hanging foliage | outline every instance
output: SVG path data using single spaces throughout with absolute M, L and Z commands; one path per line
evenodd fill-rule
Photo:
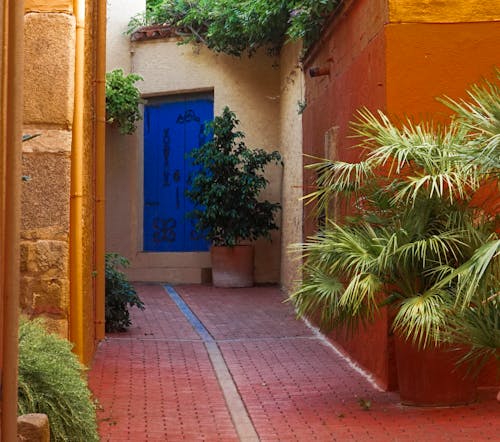
M 306 49 L 318 38 L 325 20 L 338 4 L 340 0 L 162 0 L 149 0 L 146 12 L 135 16 L 130 20 L 128 32 L 132 33 L 140 27 L 149 25 L 167 23 L 175 27 L 185 42 L 195 42 L 202 43 L 215 52 L 221 52 L 236 56 L 246 52 L 250 55 L 261 47 L 266 47 L 272 53 L 276 53 L 286 41 L 302 39 Z

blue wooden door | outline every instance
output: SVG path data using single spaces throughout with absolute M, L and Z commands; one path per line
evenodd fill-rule
M 205 96 L 182 96 L 171 99 L 150 101 L 145 107 L 144 122 L 144 213 L 143 228 L 144 250 L 158 252 L 164 251 L 175 252 L 202 251 L 208 250 L 208 242 L 194 230 L 195 221 L 186 217 L 186 213 L 193 209 L 192 203 L 185 195 L 185 190 L 189 185 L 195 169 L 187 155 L 192 149 L 197 148 L 206 142 L 205 128 L 207 123 L 213 120 L 213 98 Z

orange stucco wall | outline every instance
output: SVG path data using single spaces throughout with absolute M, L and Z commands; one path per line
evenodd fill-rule
M 476 23 L 432 24 L 427 23 L 393 24 L 385 26 L 386 56 L 387 108 L 388 112 L 399 115 L 409 115 L 419 118 L 442 118 L 450 114 L 450 110 L 437 101 L 436 97 L 447 95 L 454 98 L 466 96 L 466 88 L 471 84 L 493 75 L 495 66 L 500 66 L 500 22 L 483 22 Z
M 401 22 L 408 23 L 412 22 L 421 23 L 467 23 L 485 21 L 499 21 L 499 14 L 500 0 L 490 0 L 486 1 L 480 0 L 388 0 L 389 16 L 389 22 L 394 23 Z
M 71 13 L 73 10 L 73 0 L 25 0 L 24 4 L 26 12 L 64 12 Z
M 341 160 L 356 160 L 358 152 L 347 148 L 354 144 L 354 140 L 348 138 L 349 124 L 358 108 L 366 106 L 372 109 L 385 108 L 385 41 L 383 26 L 387 19 L 385 0 L 359 0 L 352 4 L 350 8 L 334 20 L 323 42 L 313 49 L 304 66 L 306 73 L 313 67 L 328 67 L 331 74 L 313 78 L 306 74 L 306 100 L 307 106 L 303 114 L 304 138 L 303 153 L 321 157 L 334 154 Z M 311 207 L 306 207 L 304 234 L 306 236 L 315 230 L 315 221 L 310 217 Z M 306 171 L 304 178 L 304 189 L 306 193 L 311 189 L 314 177 Z M 325 134 L 330 131 L 335 133 L 333 142 L 334 146 L 325 146 Z M 304 158 L 305 163 L 311 163 L 310 159 Z
M 465 90 L 471 84 L 494 75 L 494 66 L 500 66 L 498 51 L 500 45 L 500 0 L 488 2 L 420 0 L 355 0 L 345 3 L 345 7 L 331 21 L 320 42 L 310 52 L 305 62 L 306 71 L 313 67 L 328 67 L 331 74 L 314 78 L 306 77 L 307 108 L 303 115 L 304 153 L 352 161 L 357 160 L 358 150 L 348 148 L 356 142 L 349 135 L 349 123 L 358 107 L 365 106 L 372 110 L 380 109 L 392 115 L 411 116 L 415 119 L 429 118 L 447 120 L 451 112 L 436 100 L 437 96 L 465 97 Z M 353 358 L 374 375 L 375 380 L 384 388 L 395 388 L 397 384 L 387 315 L 384 311 L 380 319 L 366 330 L 347 340 L 340 332 L 331 336 Z M 305 206 L 304 237 L 315 231 L 316 221 L 310 214 L 311 210 Z M 309 173 L 304 173 L 304 193 L 310 192 L 314 177 Z M 334 134 L 334 142 L 325 147 L 326 134 Z
M 386 109 L 389 114 L 410 116 L 417 120 L 432 120 L 446 121 L 451 113 L 449 109 L 438 101 L 435 97 L 467 98 L 466 89 L 472 84 L 493 78 L 495 68 L 500 66 L 499 50 L 500 46 L 500 0 L 493 0 L 489 2 L 474 2 L 467 0 L 455 0 L 451 2 L 439 2 L 435 0 L 390 0 L 390 24 L 385 26 L 386 55 L 386 76 L 387 88 Z M 492 186 L 482 189 L 475 202 L 498 212 L 499 197 L 496 184 L 492 193 Z M 481 375 L 480 385 L 498 385 L 495 364 L 490 363 Z

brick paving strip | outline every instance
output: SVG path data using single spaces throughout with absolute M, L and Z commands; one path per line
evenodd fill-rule
M 89 378 L 91 387 L 102 406 L 99 415 L 102 442 L 181 441 L 242 441 L 251 423 L 253 440 L 270 441 L 465 441 L 497 440 L 500 433 L 500 409 L 495 390 L 481 390 L 478 403 L 456 408 L 426 409 L 401 407 L 396 393 L 381 392 L 303 323 L 296 320 L 292 307 L 283 303 L 283 294 L 275 287 L 258 287 L 250 289 L 218 289 L 208 286 L 177 286 L 175 291 L 182 302 L 189 307 L 190 322 L 161 285 L 136 285 L 147 307 L 145 311 L 131 310 L 132 326 L 127 333 L 110 335 L 99 347 Z M 245 416 L 245 427 L 234 428 L 239 416 Z M 228 380 L 230 393 L 226 389 L 224 380 Z
M 217 377 L 238 435 L 241 442 L 250 442 L 259 441 L 259 438 L 239 394 L 220 350 L 217 344 L 212 336 L 175 290 L 170 286 L 163 286 L 171 298 L 203 340 Z

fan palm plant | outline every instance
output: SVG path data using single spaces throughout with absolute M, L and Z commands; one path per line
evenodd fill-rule
M 497 213 L 475 206 L 474 201 L 483 186 L 494 182 L 498 164 L 500 97 L 498 87 L 489 84 L 486 89 L 474 88 L 473 103 L 447 101 L 459 114 L 447 127 L 423 123 L 416 124 L 409 120 L 396 125 L 383 113 L 374 114 L 366 110 L 361 110 L 353 126 L 354 134 L 362 139 L 357 147 L 362 149 L 360 162 L 350 163 L 321 159 L 308 167 L 317 173 L 317 189 L 305 197 L 307 202 L 315 205 L 319 212 L 327 213 L 334 196 L 338 205 L 349 208 L 341 220 L 327 220 L 324 228 L 298 247 L 304 258 L 303 280 L 291 297 L 300 315 L 313 315 L 326 330 L 340 325 L 354 330 L 359 324 L 372 319 L 380 306 L 390 304 L 396 309 L 393 327 L 396 333 L 422 347 L 450 338 L 448 331 L 453 329 L 452 319 L 496 296 L 500 280 L 499 259 L 500 251 L 499 226 Z M 490 306 L 498 316 L 498 302 Z
M 452 325 L 447 334 L 448 339 L 453 342 L 466 345 L 471 349 L 461 360 L 479 368 L 492 358 L 497 359 L 497 365 L 500 365 L 500 242 L 497 235 L 492 235 L 487 242 L 477 249 L 472 258 L 453 272 L 444 282 L 456 277 L 456 293 L 458 302 L 462 308 L 458 315 L 453 316 Z M 441 100 L 457 113 L 460 123 L 467 127 L 470 134 L 469 145 L 461 152 L 471 164 L 479 165 L 483 181 L 490 181 L 490 187 L 493 191 L 488 196 L 484 210 L 497 220 L 500 209 L 500 196 L 498 179 L 500 172 L 500 85 L 487 81 L 480 85 L 475 85 L 468 91 L 469 99 L 457 101 L 448 98 Z M 500 81 L 500 70 L 496 70 L 496 77 Z M 500 231 L 497 225 L 496 232 Z

